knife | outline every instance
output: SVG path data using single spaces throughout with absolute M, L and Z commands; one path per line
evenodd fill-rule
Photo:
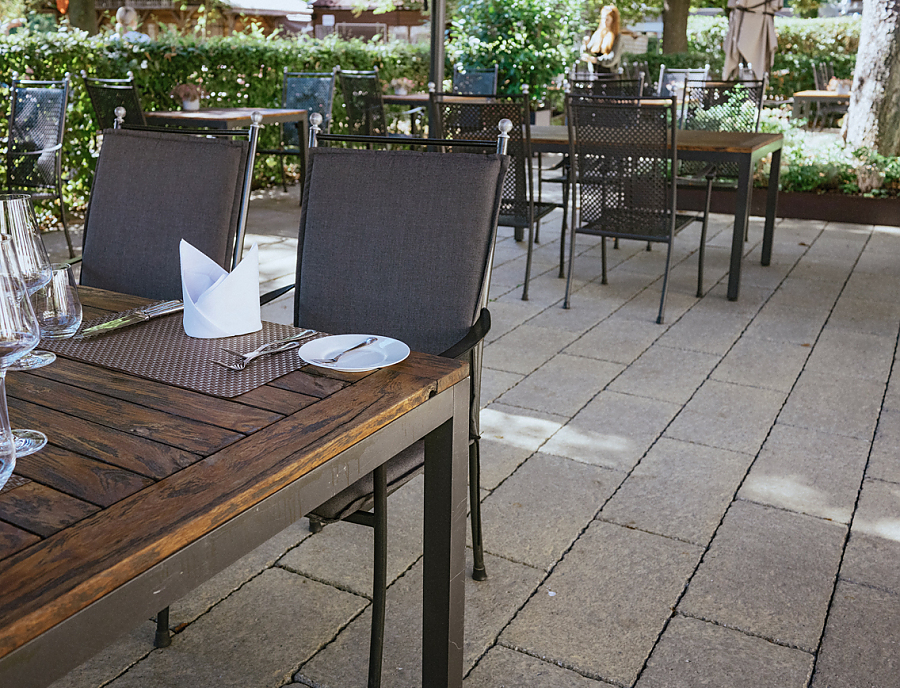
M 183 303 L 180 299 L 158 303 L 148 306 L 101 324 L 87 328 L 76 335 L 74 339 L 88 338 L 112 332 L 139 322 L 145 322 L 153 318 L 178 312 L 183 310 Z

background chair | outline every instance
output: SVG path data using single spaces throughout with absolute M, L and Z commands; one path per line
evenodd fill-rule
M 398 151 L 330 149 L 312 146 L 299 233 L 294 324 L 331 333 L 371 332 L 398 338 L 416 350 L 469 361 L 471 374 L 469 476 L 475 580 L 485 580 L 480 514 L 479 473 L 479 424 L 482 341 L 491 324 L 486 306 L 502 186 L 509 160 L 503 155 L 452 155 Z M 419 441 L 315 510 L 309 517 L 314 533 L 325 523 L 343 519 L 375 528 L 372 631 L 368 686 L 380 686 L 386 588 L 387 495 L 417 475 L 424 463 L 424 445 Z M 325 141 L 343 141 L 346 137 L 322 136 Z M 379 137 L 369 143 L 385 144 L 391 139 Z M 420 144 L 435 145 L 434 139 L 419 139 Z
M 849 106 L 849 102 L 843 103 L 838 103 L 827 101 L 816 101 L 816 112 L 812 123 L 813 128 L 820 126 L 824 128 L 826 123 L 830 117 L 838 118 L 847 113 Z M 829 83 L 834 76 L 833 64 L 826 62 L 813 64 L 813 70 L 815 86 L 816 90 L 824 91 L 828 89 Z
M 74 250 L 67 225 L 62 189 L 62 150 L 66 119 L 66 110 L 70 86 L 69 73 L 60 81 L 23 81 L 14 74 L 11 84 L 11 97 L 6 155 L 6 178 L 5 189 L 7 193 L 26 193 L 36 200 L 58 200 L 61 219 L 70 257 L 74 257 Z
M 667 98 L 671 96 L 676 96 L 680 98 L 680 91 L 688 80 L 705 82 L 709 76 L 710 67 L 707 64 L 704 68 L 692 69 L 669 69 L 665 65 L 661 65 L 659 78 L 657 83 L 656 96 L 663 98 Z
M 282 107 L 292 109 L 306 109 L 307 113 L 318 112 L 324 117 L 322 127 L 326 133 L 330 130 L 332 107 L 337 67 L 330 73 L 315 73 L 289 72 L 285 66 L 284 72 L 282 102 Z M 287 193 L 284 156 L 298 156 L 300 163 L 300 175 L 301 185 L 305 175 L 306 153 L 306 136 L 298 123 L 281 124 L 281 136 L 279 148 L 259 150 L 259 155 L 276 155 L 282 157 L 281 174 L 283 189 Z
M 454 95 L 452 100 L 444 100 L 443 94 L 433 94 L 433 110 L 437 119 L 437 129 L 444 140 L 492 140 L 497 121 L 505 118 L 512 122 L 508 152 L 512 160 L 504 182 L 499 225 L 515 227 L 517 240 L 524 239 L 524 229 L 528 229 L 528 241 L 525 282 L 522 299 L 527 301 L 535 231 L 535 224 L 559 205 L 535 201 L 530 128 L 530 103 L 527 92 L 519 96 L 498 96 L 485 103 L 483 97 Z M 466 150 L 466 146 L 452 146 L 453 151 Z
M 388 131 L 381 84 L 377 68 L 370 71 L 355 71 L 338 69 L 347 117 L 349 135 L 361 136 L 385 136 L 406 137 L 405 135 Z M 424 107 L 409 110 L 399 114 L 413 116 L 424 112 Z
M 459 65 L 454 65 L 452 81 L 452 90 L 454 94 L 477 95 L 483 96 L 496 94 L 498 85 L 498 66 L 496 65 L 491 69 L 464 68 Z
M 104 79 L 87 76 L 86 71 L 81 71 L 82 78 L 94 112 L 94 119 L 99 132 L 113 128 L 116 119 L 115 110 L 120 107 L 125 108 L 125 124 L 131 126 L 144 126 L 146 123 L 141 105 L 139 92 L 134 81 L 133 73 L 129 71 L 126 79 Z
M 677 158 L 676 102 L 673 96 L 666 105 L 642 103 L 640 99 L 632 99 L 571 95 L 566 98 L 573 179 L 572 212 L 569 247 L 569 266 L 564 307 L 568 308 L 574 264 L 576 232 L 601 236 L 602 283 L 607 284 L 606 253 L 606 237 L 668 243 L 658 321 L 663 323 L 673 239 L 676 233 L 695 220 L 702 220 L 697 292 L 702 290 L 703 262 L 713 170 L 704 173 L 707 183 L 706 210 L 699 216 L 677 214 L 675 177 Z

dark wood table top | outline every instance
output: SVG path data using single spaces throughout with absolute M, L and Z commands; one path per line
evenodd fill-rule
M 0 659 L 122 585 L 314 469 L 467 376 L 465 363 L 413 352 L 405 362 L 376 372 L 348 374 L 309 368 L 291 373 L 236 398 L 221 399 L 60 357 L 54 364 L 28 373 L 11 373 L 6 377 L 12 426 L 39 428 L 47 432 L 50 444 L 38 453 L 19 459 L 10 488 L 0 493 Z M 86 319 L 139 306 L 146 300 L 82 287 Z
M 386 104 L 401 105 L 410 105 L 415 106 L 429 103 L 429 93 L 414 93 L 412 94 L 383 94 L 383 101 Z M 489 97 L 462 97 L 446 94 L 441 99 L 445 102 L 464 102 L 478 104 L 484 104 L 492 102 L 493 99 Z
M 851 94 L 840 94 L 834 91 L 822 90 L 806 90 L 804 91 L 796 92 L 792 95 L 796 99 L 834 100 L 836 101 L 849 100 Z
M 194 111 L 179 110 L 167 111 L 145 112 L 145 119 L 148 125 L 155 126 L 172 126 L 221 128 L 225 129 L 248 128 L 251 123 L 251 115 L 255 112 L 259 112 L 262 116 L 262 125 L 306 121 L 307 110 L 302 109 L 237 107 L 235 108 L 206 108 Z

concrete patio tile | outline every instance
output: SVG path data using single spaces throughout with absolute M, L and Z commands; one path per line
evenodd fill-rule
M 590 679 L 571 671 L 520 652 L 516 652 L 502 646 L 498 646 L 491 649 L 466 678 L 463 683 L 464 688 L 519 688 L 523 686 L 539 686 L 543 688 L 613 688 L 612 684 Z
M 785 425 L 778 423 L 774 427 L 742 486 L 738 498 L 842 523 L 849 523 L 854 510 L 869 450 L 869 442 L 862 440 Z
M 658 317 L 661 294 L 661 281 L 643 291 L 625 304 L 616 312 L 618 316 L 655 323 Z M 675 322 L 699 300 L 693 293 L 689 295 L 676 292 L 668 292 L 664 317 L 664 323 L 670 324 Z
M 525 376 L 521 374 L 502 371 L 484 367 L 482 369 L 481 392 L 481 397 L 480 399 L 482 408 L 487 406 L 494 402 L 497 398 L 520 382 Z
M 465 576 L 465 625 L 464 670 L 468 670 L 481 655 L 493 644 L 496 637 L 538 585 L 544 574 L 535 569 L 488 555 L 485 564 L 490 577 L 487 581 L 478 582 L 471 580 L 471 560 Z M 422 602 L 422 561 L 389 588 L 386 607 L 385 642 L 382 687 L 387 688 L 419 688 L 421 683 Z M 346 688 L 366 685 L 371 617 L 371 608 L 367 610 L 345 628 L 336 639 L 310 661 L 300 667 L 294 679 L 322 688 Z
M 482 489 L 493 490 L 510 475 L 533 454 L 533 450 L 519 447 L 500 441 L 483 438 L 480 442 L 480 484 Z
M 803 308 L 786 305 L 777 305 L 766 304 L 746 330 L 744 337 L 772 341 L 778 341 L 810 346 L 814 344 L 830 314 L 829 307 Z
M 813 666 L 813 655 L 799 650 L 780 646 L 763 639 L 744 635 L 738 631 L 695 619 L 675 616 L 662 636 L 635 688 L 783 688 L 806 688 Z
M 781 392 L 709 380 L 705 382 L 667 429 L 665 436 L 708 446 L 754 454 L 759 450 L 784 402 L 785 394 Z
M 372 528 L 346 522 L 328 524 L 321 532 L 310 537 L 279 560 L 277 565 L 359 595 L 371 597 L 374 532 Z M 388 497 L 388 581 L 393 581 L 421 556 L 423 527 L 422 507 L 424 491 L 423 477 L 419 476 Z
M 552 436 L 542 448 L 542 452 L 620 470 L 630 470 L 659 436 L 680 408 L 677 404 L 612 392 L 603 391 L 568 423 Z
M 671 348 L 658 344 L 645 352 L 609 385 L 609 390 L 681 404 L 685 404 L 707 377 L 719 359 L 713 354 Z
M 864 688 L 896 686 L 900 668 L 900 596 L 842 581 L 838 585 L 810 688 Z
M 825 373 L 803 372 L 789 397 L 779 418 L 779 422 L 809 429 L 868 440 L 872 438 L 880 407 L 884 384 L 874 380 L 840 377 Z
M 482 438 L 533 452 L 541 448 L 543 444 L 568 421 L 566 417 L 496 403 L 482 410 L 480 416 Z
M 900 485 L 873 480 L 866 480 L 863 485 L 858 508 L 851 527 L 851 534 L 841 569 L 841 577 L 856 583 L 873 586 L 900 595 L 900 570 L 897 565 L 900 554 Z
M 609 502 L 605 505 L 598 518 L 603 520 L 704 546 L 710 541 L 752 460 L 749 455 L 663 438 L 657 442 L 635 468 Z
M 806 365 L 806 371 L 842 377 L 850 377 L 868 379 L 886 382 L 891 368 L 897 336 L 885 337 L 833 328 L 826 325 Z
M 848 280 L 843 292 L 843 296 L 872 301 L 884 301 L 895 303 L 897 293 L 896 284 L 893 280 L 885 279 L 882 275 L 859 272 L 854 272 Z
M 156 624 L 151 621 L 145 621 L 141 625 L 102 650 L 86 662 L 51 684 L 48 688 L 94 688 L 105 685 L 138 661 L 153 652 Z
M 499 397 L 498 402 L 570 417 L 574 415 L 625 368 L 622 364 L 596 360 L 591 358 L 559 354 L 546 363 L 539 369 L 526 377 L 513 388 Z
M 586 291 L 582 288 L 570 295 L 570 305 L 568 309 L 563 308 L 561 303 L 547 309 L 533 319 L 529 324 L 535 326 L 564 330 L 580 334 L 589 330 L 606 318 L 621 306 L 621 302 L 615 299 L 593 299 L 593 290 Z M 564 291 L 564 280 L 559 281 Z
M 297 667 L 320 649 L 368 603 L 364 599 L 280 569 L 266 571 L 174 637 L 171 647 L 153 653 L 110 684 L 111 688 L 162 686 L 192 688 L 211 684 L 223 688 L 277 688 L 289 680 Z
M 701 301 L 698 305 L 692 308 L 677 321 L 672 324 L 659 340 L 659 344 L 664 346 L 719 355 L 725 354 L 739 337 L 750 321 L 750 317 L 740 314 L 724 314 L 713 308 L 704 308 L 706 301 Z
M 754 251 L 744 261 L 741 273 L 741 289 L 745 289 L 745 285 L 765 288 L 771 291 L 775 290 L 793 270 L 796 263 L 796 256 L 790 256 L 778 255 L 778 261 L 774 258 L 768 267 L 761 265 L 758 255 Z M 779 254 L 781 250 L 775 249 Z
M 729 510 L 712 543 L 678 607 L 680 612 L 812 652 L 816 648 L 824 623 L 840 560 L 846 528 L 833 523 L 753 504 L 737 501 Z
M 895 364 L 894 369 L 898 372 L 892 375 L 892 377 L 888 384 L 887 390 L 885 394 L 883 407 L 885 411 L 900 412 L 900 368 Z M 894 361 L 900 360 L 900 350 Z
M 540 569 L 550 570 L 624 479 L 621 473 L 559 457 L 537 454 L 530 458 L 482 503 L 485 548 L 493 554 Z
M 841 296 L 838 300 L 828 322 L 828 328 L 851 330 L 855 332 L 896 338 L 900 323 L 900 302 L 873 301 Z
M 873 248 L 873 241 L 870 240 L 854 268 L 855 272 L 874 274 L 895 279 L 900 276 L 900 267 L 897 263 L 898 252 L 895 250 L 892 251 L 883 244 Z
M 495 300 L 490 302 L 487 307 L 491 315 L 491 328 L 485 338 L 486 344 L 495 341 L 541 312 L 541 307 L 519 299 L 506 301 Z
M 501 643 L 596 678 L 621 685 L 632 685 L 671 612 L 672 607 L 701 554 L 701 548 L 640 531 L 595 521 L 500 636 Z
M 576 339 L 577 334 L 565 331 L 536 327 L 524 324 L 484 348 L 483 366 L 499 370 L 526 375 L 532 372 L 545 363 Z
M 764 287 L 751 284 L 742 284 L 738 301 L 731 301 L 727 300 L 727 280 L 724 280 L 708 291 L 701 302 L 704 308 L 712 308 L 716 306 L 724 313 L 733 315 L 740 314 L 751 316 L 755 315 L 772 296 L 774 287 Z
M 840 293 L 843 283 L 824 282 L 820 280 L 799 279 L 789 275 L 771 297 L 768 305 L 777 306 L 785 306 L 795 308 L 832 308 Z
M 626 364 L 630 364 L 662 335 L 666 332 L 666 328 L 653 322 L 645 322 L 614 316 L 601 321 L 565 349 L 564 353 Z
M 900 462 L 896 461 L 900 453 L 900 410 L 891 410 L 884 408 L 879 419 L 867 470 L 867 477 L 900 483 Z
M 741 338 L 727 354 L 709 377 L 714 380 L 789 392 L 804 366 L 810 353 L 810 348 L 788 342 L 777 342 Z
M 840 284 L 846 281 L 853 269 L 853 263 L 842 259 L 836 259 L 826 256 L 815 257 L 808 254 L 800 259 L 793 268 L 790 273 L 791 278 L 796 278 L 815 281 L 823 281 Z

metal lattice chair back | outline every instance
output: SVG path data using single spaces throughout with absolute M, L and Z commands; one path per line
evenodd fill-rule
M 619 97 L 641 97 L 643 93 L 643 73 L 634 79 L 601 79 L 578 77 L 570 80 L 570 92 L 574 94 Z
M 658 97 L 667 98 L 673 96 L 681 97 L 680 91 L 684 88 L 687 81 L 700 81 L 705 82 L 709 76 L 710 67 L 707 64 L 704 68 L 688 69 L 668 69 L 665 65 L 661 65 L 659 79 L 657 85 L 657 93 Z
M 476 95 L 492 95 L 497 92 L 498 78 L 498 69 L 496 65 L 491 69 L 460 68 L 457 64 L 454 68 L 452 80 L 452 90 L 453 94 Z
M 7 158 L 7 188 L 28 189 L 56 189 L 61 175 L 61 150 L 65 126 L 65 114 L 69 88 L 68 79 L 57 81 L 25 81 L 13 80 Z
M 309 113 L 318 112 L 323 116 L 322 130 L 327 133 L 330 129 L 332 106 L 335 83 L 335 72 L 327 73 L 315 73 L 289 72 L 285 69 L 283 89 L 283 107 L 293 109 L 306 109 Z M 283 140 L 285 147 L 296 148 L 300 146 L 298 127 L 294 125 L 283 127 Z
M 125 125 L 142 126 L 146 124 L 140 101 L 140 96 L 134 81 L 133 75 L 130 71 L 126 79 L 104 79 L 89 77 L 82 70 L 82 78 L 93 108 L 95 122 L 99 131 L 113 128 L 115 121 L 115 110 L 119 107 L 124 107 L 126 112 L 125 119 Z
M 340 71 L 341 84 L 348 124 L 348 133 L 352 135 L 379 136 L 388 135 L 381 86 L 377 69 L 370 71 Z

